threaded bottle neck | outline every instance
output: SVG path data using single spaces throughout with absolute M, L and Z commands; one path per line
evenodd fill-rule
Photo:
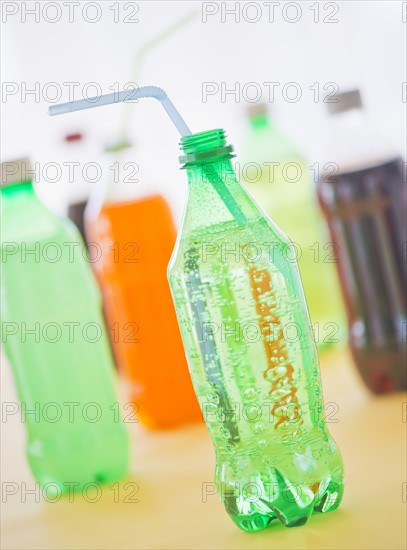
M 223 160 L 230 160 L 233 156 L 233 146 L 226 144 L 226 139 L 224 129 L 216 129 L 198 133 L 188 136 L 184 136 L 181 140 L 180 145 L 184 155 L 180 156 L 179 160 L 183 168 L 202 165 L 208 163 L 217 162 Z

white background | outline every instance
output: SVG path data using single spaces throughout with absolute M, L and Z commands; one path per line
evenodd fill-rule
M 110 162 L 102 148 L 118 139 L 125 106 L 116 105 L 53 118 L 46 116 L 49 105 L 56 90 L 46 86 L 51 82 L 56 82 L 62 93 L 61 102 L 69 99 L 65 82 L 80 82 L 74 98 L 82 97 L 82 86 L 96 81 L 106 94 L 115 82 L 121 85 L 133 80 L 132 69 L 135 55 L 141 47 L 186 14 L 196 11 L 195 17 L 144 57 L 137 83 L 159 85 L 167 91 L 193 131 L 224 127 L 238 154 L 244 142 L 247 125 L 245 94 L 223 98 L 219 92 L 203 102 L 202 93 L 203 82 L 212 82 L 230 89 L 239 83 L 242 91 L 246 83 L 256 82 L 263 92 L 262 100 L 268 101 L 268 88 L 262 82 L 281 82 L 270 110 L 280 127 L 293 138 L 311 163 L 319 157 L 328 121 L 323 88 L 326 82 L 336 82 L 340 88 L 360 87 L 367 114 L 375 120 L 378 129 L 405 155 L 405 104 L 402 100 L 402 82 L 406 80 L 406 25 L 402 19 L 403 2 L 393 1 L 337 1 L 338 11 L 332 16 L 334 3 L 319 2 L 319 23 L 315 22 L 315 2 L 299 2 L 301 15 L 295 24 L 296 9 L 285 2 L 277 3 L 271 23 L 269 9 L 264 2 L 241 2 L 236 8 L 240 16 L 231 14 L 222 23 L 222 10 L 235 8 L 235 2 L 218 3 L 218 11 L 204 22 L 203 11 L 216 8 L 214 2 L 207 8 L 200 2 L 137 2 L 138 12 L 132 15 L 132 3 L 98 2 L 101 15 L 99 21 L 91 23 L 85 20 L 98 17 L 94 5 L 82 10 L 86 2 L 75 8 L 74 22 L 69 23 L 69 8 L 59 1 L 61 20 L 51 23 L 59 14 L 53 2 L 38 2 L 38 23 L 34 15 L 24 14 L 24 8 L 35 9 L 35 2 L 3 2 L 2 71 L 2 161 L 27 154 L 42 167 L 48 162 L 70 160 L 76 156 L 78 148 L 68 150 L 62 139 L 67 132 L 82 131 L 86 137 L 78 157 L 82 163 L 89 161 Z M 178 136 L 160 106 L 151 100 L 144 100 L 131 108 L 131 137 L 136 146 L 131 153 L 131 159 L 140 164 L 141 182 L 151 181 L 154 188 L 167 191 L 178 218 L 185 198 L 186 176 L 178 168 Z M 78 195 L 78 180 L 75 189 L 65 181 L 55 184 L 44 181 L 38 184 L 38 190 L 45 202 L 60 211 L 69 194 Z M 285 101 L 281 93 L 282 85 L 295 81 L 302 87 L 302 98 L 297 102 Z M 316 82 L 321 86 L 321 101 L 315 103 L 313 92 L 308 88 Z M 32 90 L 39 83 L 39 98 L 24 94 L 24 86 Z M 19 90 L 12 95 L 5 95 L 5 82 Z M 323 19 L 339 19 L 338 23 L 327 23 Z M 123 23 L 126 16 L 139 21 Z M 114 22 L 115 12 L 118 8 L 119 23 Z M 253 95 L 256 88 L 246 88 Z

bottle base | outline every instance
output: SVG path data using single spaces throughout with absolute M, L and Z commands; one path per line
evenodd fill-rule
M 240 496 L 233 503 L 232 496 L 225 500 L 225 506 L 233 522 L 243 531 L 251 533 L 260 531 L 266 528 L 276 519 L 286 527 L 299 527 L 306 523 L 313 512 L 327 513 L 338 508 L 342 499 L 343 491 L 343 484 L 328 479 L 323 483 L 317 485 L 316 494 L 309 486 L 300 491 L 287 483 L 278 494 L 278 496 L 272 499 L 260 498 L 251 501 L 248 507 L 247 498 L 245 504 Z
M 27 450 L 27 458 L 32 472 L 35 479 L 47 495 L 58 496 L 67 493 L 81 491 L 92 484 L 102 484 L 121 480 L 128 473 L 129 461 L 129 440 L 125 431 L 120 429 L 119 433 L 113 434 L 108 431 L 99 438 L 89 436 L 88 441 L 80 440 L 67 442 L 58 438 L 30 441 Z M 111 445 L 106 445 L 106 441 L 110 441 Z
M 407 390 L 407 350 L 405 346 L 397 346 L 397 345 L 380 348 L 372 348 L 371 350 L 359 349 L 351 343 L 351 350 L 356 367 L 363 381 L 369 390 L 376 394 L 383 394 L 403 391 Z

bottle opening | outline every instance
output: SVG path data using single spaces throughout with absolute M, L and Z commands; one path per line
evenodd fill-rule
M 183 165 L 182 168 L 218 161 L 221 159 L 228 159 L 233 158 L 233 145 L 226 145 L 226 137 L 223 129 L 215 129 L 182 137 L 180 144 L 182 151 L 186 154 L 179 157 L 179 161 Z

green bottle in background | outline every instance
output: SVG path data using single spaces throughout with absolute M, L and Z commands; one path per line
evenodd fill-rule
M 340 452 L 325 426 L 318 358 L 298 269 L 293 252 L 293 245 L 271 220 L 265 217 L 237 180 L 230 160 L 232 147 L 227 145 L 223 130 L 214 130 L 183 137 L 181 143 L 184 155 L 180 159 L 187 171 L 189 186 L 188 200 L 174 252 L 169 265 L 168 276 L 193 383 L 216 451 L 215 484 L 228 513 L 239 527 L 250 532 L 264 529 L 275 517 L 287 526 L 303 525 L 314 510 L 325 512 L 338 508 L 343 492 L 343 472 Z
M 281 133 L 275 123 L 269 118 L 266 104 L 258 104 L 249 108 L 249 130 L 240 171 L 244 183 L 257 202 L 292 241 L 295 245 L 300 272 L 317 345 L 320 351 L 339 344 L 345 344 L 347 339 L 346 321 L 335 268 L 337 251 L 335 244 L 331 242 L 318 206 L 316 195 L 316 185 L 313 184 L 311 171 L 291 140 Z
M 27 457 L 35 479 L 50 493 L 61 493 L 79 489 L 88 483 L 117 480 L 127 472 L 129 444 L 127 432 L 119 414 L 120 408 L 116 394 L 113 365 L 102 315 L 100 297 L 88 263 L 86 248 L 75 226 L 68 220 L 62 220 L 49 211 L 36 197 L 31 179 L 32 173 L 28 158 L 2 164 L 2 239 L 1 244 L 2 290 L 2 342 L 11 365 L 20 402 L 21 414 L 27 430 Z

